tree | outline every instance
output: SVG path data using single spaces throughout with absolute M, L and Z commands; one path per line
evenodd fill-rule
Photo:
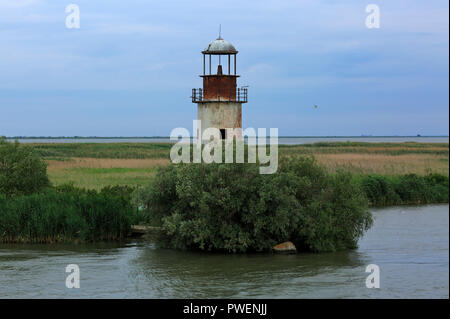
M 159 243 L 169 248 L 233 252 L 270 251 L 274 245 L 286 241 L 292 241 L 300 251 L 324 252 L 355 248 L 360 237 L 372 225 L 372 217 L 367 208 L 367 201 L 359 186 L 352 179 L 350 175 L 345 173 L 329 174 L 311 158 L 282 158 L 278 170 L 274 175 L 259 174 L 259 164 L 170 164 L 164 167 L 160 167 L 151 183 L 135 193 L 135 203 L 144 208 L 149 220 L 162 229 L 158 239 Z

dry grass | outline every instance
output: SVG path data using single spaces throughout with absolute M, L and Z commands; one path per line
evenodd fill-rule
M 431 172 L 449 175 L 448 158 L 436 155 L 426 154 L 388 155 L 382 154 L 368 154 L 344 153 L 342 154 L 315 154 L 315 157 L 319 163 L 325 166 L 330 171 L 335 171 L 338 169 L 343 169 L 355 173 L 376 173 L 390 175 L 404 174 L 413 173 L 423 175 Z
M 394 151 L 409 150 L 412 148 L 410 147 L 406 147 L 402 145 L 401 146 L 395 147 L 376 147 L 374 146 L 370 147 L 366 147 L 366 150 L 370 152 L 372 151 L 375 152 L 383 152 Z M 422 149 L 433 152 L 445 151 L 448 152 L 448 147 L 442 147 L 444 146 L 438 147 L 428 146 L 430 147 L 422 148 Z
M 118 159 L 102 158 L 104 159 L 96 158 L 71 158 L 63 161 L 55 160 L 47 160 L 48 167 L 48 171 L 75 168 L 152 168 L 157 166 L 166 165 L 170 161 L 167 159 Z

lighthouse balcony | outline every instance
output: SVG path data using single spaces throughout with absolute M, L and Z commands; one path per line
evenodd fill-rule
M 217 90 L 217 92 L 212 92 L 209 89 L 207 94 L 202 88 L 195 89 L 197 88 L 192 89 L 192 94 L 191 98 L 193 103 L 197 103 L 220 102 L 230 102 L 247 103 L 248 99 L 247 87 L 242 87 L 235 90 Z

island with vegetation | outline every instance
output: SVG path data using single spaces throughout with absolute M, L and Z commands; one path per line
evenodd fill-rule
M 299 251 L 322 252 L 355 248 L 359 239 L 373 222 L 368 207 L 438 203 L 448 203 L 449 181 L 449 143 L 382 143 L 336 142 L 279 146 L 280 163 L 276 174 L 260 175 L 257 164 L 171 164 L 169 157 L 171 143 L 10 143 L 4 137 L 0 141 L 0 241 L 6 243 L 88 242 L 126 239 L 132 232 L 132 225 L 149 225 L 158 227 L 157 243 L 164 247 L 238 253 L 269 251 L 279 242 L 292 241 Z

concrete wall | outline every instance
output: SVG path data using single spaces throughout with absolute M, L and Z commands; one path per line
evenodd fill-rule
M 237 102 L 211 102 L 207 103 L 198 103 L 198 120 L 201 120 L 201 128 L 203 133 L 206 128 L 211 127 L 215 127 L 219 129 L 235 128 L 239 128 L 239 138 L 243 137 L 242 136 L 242 104 Z

